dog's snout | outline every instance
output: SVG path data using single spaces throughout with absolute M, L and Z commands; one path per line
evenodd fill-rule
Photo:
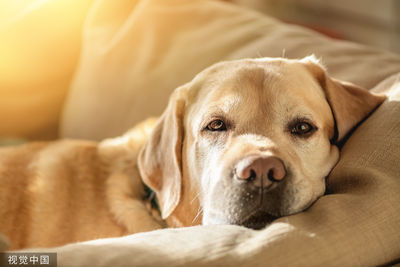
M 282 180 L 286 176 L 286 172 L 283 163 L 279 158 L 272 156 L 247 156 L 239 161 L 236 166 L 235 171 L 236 177 L 240 180 L 246 180 L 253 183 L 254 185 L 259 187 L 266 186 L 272 182 L 278 182 Z

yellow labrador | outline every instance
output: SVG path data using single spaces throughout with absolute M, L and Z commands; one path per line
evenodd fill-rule
M 274 218 L 300 212 L 308 207 L 325 192 L 325 179 L 339 159 L 339 150 L 335 144 L 344 138 L 349 131 L 379 105 L 386 98 L 371 93 L 354 85 L 331 79 L 312 56 L 301 60 L 273 59 L 247 59 L 216 64 L 197 75 L 191 82 L 179 88 L 173 93 L 168 106 L 155 128 L 149 141 L 139 156 L 139 166 L 143 181 L 156 192 L 161 208 L 162 216 L 170 225 L 185 226 L 198 223 L 209 224 L 236 224 L 254 228 L 261 228 Z
M 325 178 L 338 160 L 339 153 L 335 143 L 340 140 L 361 120 L 383 101 L 384 97 L 371 94 L 367 91 L 329 78 L 321 67 L 311 57 L 301 60 L 265 59 L 247 59 L 216 64 L 197 75 L 194 80 L 176 90 L 171 97 L 168 107 L 150 133 L 154 123 L 146 122 L 124 136 L 99 143 L 69 140 L 50 143 L 38 143 L 0 150 L 0 232 L 11 240 L 11 250 L 26 247 L 47 247 L 98 238 L 116 236 L 155 229 L 164 226 L 145 205 L 142 179 L 157 195 L 162 215 L 169 226 L 186 226 L 198 224 L 237 224 L 258 229 L 273 219 L 298 212 L 310 206 L 325 190 Z

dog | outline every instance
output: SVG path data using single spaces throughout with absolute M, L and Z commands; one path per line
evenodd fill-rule
M 385 96 L 377 95 L 351 84 L 330 78 L 323 66 L 311 55 L 300 60 L 276 58 L 246 59 L 219 63 L 198 74 L 194 79 L 174 92 L 166 109 L 141 152 L 138 161 L 142 179 L 156 193 L 163 218 L 171 225 L 180 227 L 196 224 L 235 224 L 257 229 L 261 228 L 276 218 L 294 214 L 306 209 L 325 193 L 326 178 L 339 159 L 339 150 L 337 146 L 354 127 L 384 101 Z
M 278 58 L 246 59 L 218 63 L 201 72 L 190 82 L 176 89 L 171 96 L 168 106 L 157 122 L 153 120 L 142 123 L 123 136 L 98 143 L 86 141 L 67 140 L 50 143 L 37 143 L 0 149 L 0 231 L 11 240 L 11 250 L 27 247 L 47 247 L 104 237 L 119 236 L 166 227 L 181 227 L 202 224 L 235 224 L 256 229 L 261 228 L 276 218 L 297 213 L 307 208 L 325 192 L 325 179 L 339 159 L 338 142 L 344 139 L 351 129 L 376 108 L 385 98 L 353 85 L 330 78 L 322 66 L 312 56 L 301 60 L 293 60 Z M 155 193 L 162 219 L 158 218 L 145 199 L 144 184 Z

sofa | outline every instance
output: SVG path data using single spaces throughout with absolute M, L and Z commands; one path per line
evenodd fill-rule
M 75 138 L 97 140 L 120 135 L 146 117 L 160 115 L 167 103 L 170 93 L 178 86 L 190 80 L 197 72 L 218 61 L 252 57 L 276 57 L 299 58 L 313 54 L 322 61 L 331 76 L 357 84 L 367 89 L 387 94 L 387 100 L 353 132 L 341 149 L 341 159 L 328 177 L 327 193 L 304 212 L 278 219 L 260 231 L 232 225 L 198 226 L 165 229 L 128 236 L 95 240 L 51 248 L 38 248 L 24 251 L 57 252 L 58 266 L 264 266 L 371 266 L 400 263 L 400 55 L 342 40 L 335 40 L 303 27 L 285 23 L 253 10 L 226 1 L 206 0 L 167 0 L 117 1 L 98 0 L 88 5 L 82 30 L 81 48 L 76 53 L 76 65 L 71 64 L 72 74 L 60 106 L 60 115 L 57 121 L 59 138 Z

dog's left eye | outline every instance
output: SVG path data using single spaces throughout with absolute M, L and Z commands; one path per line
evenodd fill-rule
M 223 120 L 217 119 L 212 121 L 207 125 L 206 129 L 210 131 L 224 131 L 228 128 L 226 128 L 226 125 Z
M 299 135 L 306 135 L 312 133 L 315 129 L 315 128 L 312 124 L 302 121 L 304 122 L 298 122 L 292 127 L 291 132 L 292 134 Z

